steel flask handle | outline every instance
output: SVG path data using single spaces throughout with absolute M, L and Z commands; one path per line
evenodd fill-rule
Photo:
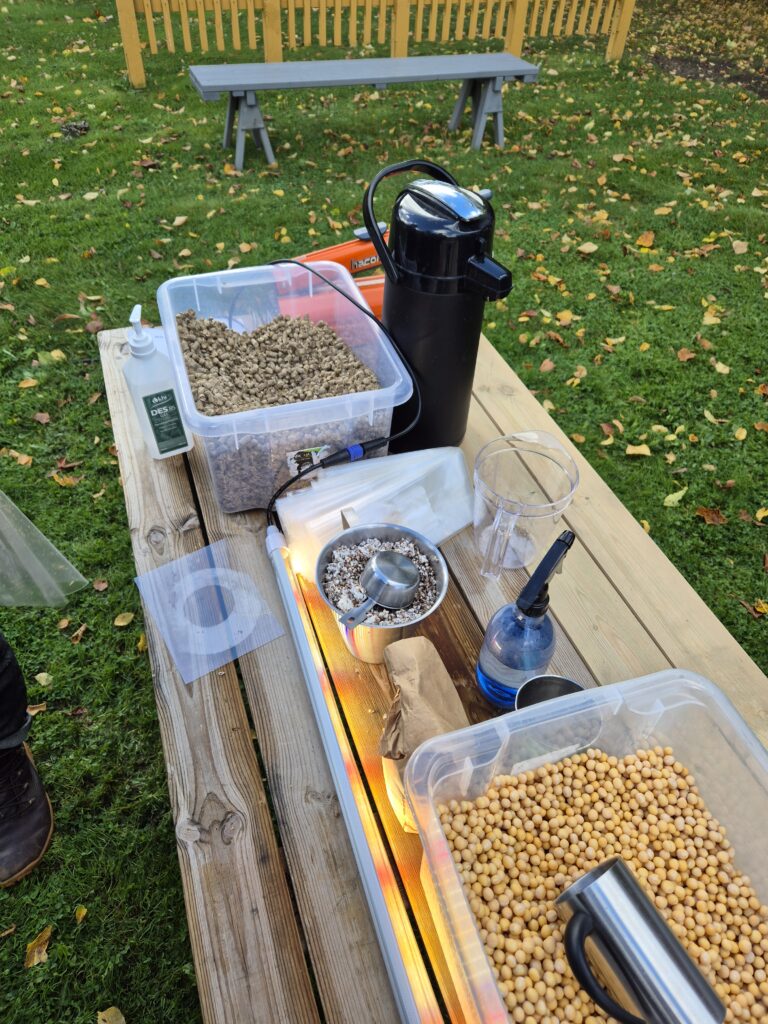
M 378 172 L 371 181 L 365 192 L 363 202 L 363 215 L 365 226 L 387 276 L 392 283 L 398 283 L 399 272 L 384 239 L 374 215 L 373 206 L 374 192 L 384 178 L 405 171 L 422 171 L 439 180 L 458 187 L 458 183 L 448 171 L 431 161 L 414 159 L 389 166 Z
M 644 1020 L 630 1013 L 616 1002 L 599 983 L 593 974 L 586 955 L 585 944 L 586 940 L 596 929 L 596 924 L 591 915 L 583 911 L 578 911 L 570 919 L 565 926 L 564 942 L 567 958 L 576 979 L 592 1000 L 611 1016 L 624 1024 L 647 1024 Z

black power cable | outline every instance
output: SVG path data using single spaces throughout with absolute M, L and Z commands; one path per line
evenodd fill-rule
M 416 409 L 414 417 L 407 426 L 393 434 L 348 446 L 331 453 L 314 464 L 305 467 L 284 483 L 274 492 L 267 506 L 267 524 L 280 526 L 275 507 L 277 500 L 295 483 L 314 470 L 359 460 L 371 453 L 404 436 L 414 429 L 420 419 L 422 408 L 422 399 L 420 386 L 415 374 L 391 333 L 375 314 L 326 277 L 310 264 L 294 259 L 281 259 L 270 262 L 272 266 L 287 265 L 296 265 L 308 271 L 342 296 L 380 327 L 405 366 L 411 379 L 416 400 Z

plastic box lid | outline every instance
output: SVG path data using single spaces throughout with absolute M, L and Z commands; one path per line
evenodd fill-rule
M 422 879 L 467 1020 L 484 1024 L 508 1024 L 510 1019 L 501 997 L 435 807 L 452 799 L 473 799 L 485 792 L 497 774 L 517 774 L 564 758 L 593 746 L 620 757 L 656 745 L 672 747 L 677 758 L 692 772 L 708 809 L 727 830 L 739 869 L 749 875 L 761 900 L 768 903 L 768 859 L 765 855 L 766 835 L 762 824 L 768 821 L 768 753 L 730 702 L 712 682 L 688 670 L 674 669 L 570 695 L 424 742 L 412 756 L 405 773 L 405 787 L 424 849 Z
M 334 262 L 320 261 L 310 264 L 332 284 L 326 284 L 305 265 L 292 264 L 260 266 L 175 278 L 162 284 L 156 295 L 185 420 L 194 432 L 205 437 L 229 434 L 260 434 L 364 416 L 371 418 L 376 411 L 403 404 L 412 394 L 412 385 L 409 373 L 380 326 L 350 302 L 347 295 L 368 310 L 367 304 L 348 271 Z M 377 390 L 213 416 L 204 415 L 195 405 L 176 326 L 176 315 L 192 308 L 199 317 L 218 319 L 239 332 L 253 330 L 280 315 L 307 316 L 314 322 L 323 320 L 332 327 L 358 358 L 376 374 L 380 385 Z M 341 294 L 330 285 L 334 285 L 346 294 Z

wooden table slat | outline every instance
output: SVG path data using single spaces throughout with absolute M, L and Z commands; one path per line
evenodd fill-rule
M 283 1021 L 293 1024 L 316 1024 L 320 1021 L 281 855 L 278 847 L 233 663 L 187 686 L 183 683 L 151 618 L 147 614 L 146 627 L 193 954 L 204 1021 L 208 1024 L 236 1024 Z M 146 451 L 121 372 L 126 332 L 113 330 L 99 335 L 105 383 L 117 446 L 137 573 L 141 574 L 204 547 L 206 543 L 198 518 L 183 458 L 154 462 Z

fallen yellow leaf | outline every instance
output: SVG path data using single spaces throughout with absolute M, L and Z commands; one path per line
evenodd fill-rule
M 145 633 L 142 632 L 139 637 L 137 642 L 136 647 L 138 653 L 143 653 L 147 651 L 148 647 L 147 641 Z
M 136 615 L 132 612 L 124 612 L 119 614 L 118 614 L 114 620 L 114 625 L 120 628 L 129 625 L 133 620 Z
M 680 490 L 667 495 L 663 500 L 664 507 L 677 507 L 688 490 L 687 485 Z
M 749 247 L 748 242 L 740 240 L 732 240 L 732 246 L 734 254 L 739 255 L 743 255 L 747 253 Z
M 4 939 L 13 935 L 16 931 L 17 927 L 15 922 L 8 927 L 1 931 L 0 932 L 0 940 Z
M 181 249 L 177 255 L 181 258 L 186 258 L 192 255 L 191 249 L 185 248 Z
M 768 602 L 761 599 L 756 601 L 753 607 L 756 612 L 761 615 L 768 614 Z
M 48 925 L 26 946 L 26 951 L 24 967 L 28 969 L 46 962 L 48 958 L 47 948 L 52 934 L 52 926 Z
M 626 446 L 625 453 L 628 456 L 651 456 L 651 450 L 647 444 L 644 443 L 639 445 L 633 445 L 629 444 Z
M 175 217 L 172 226 L 174 227 L 178 227 L 182 226 L 188 221 L 188 217 L 180 215 Z
M 54 349 L 49 352 L 50 358 L 55 362 L 66 361 L 67 357 L 65 353 L 59 349 Z
M 714 363 L 716 372 L 723 374 L 730 374 L 730 367 L 719 361 L 717 361 Z
M 672 212 L 672 208 L 667 206 L 660 206 L 654 210 L 654 213 L 659 216 L 664 216 L 668 215 Z
M 560 326 L 569 326 L 573 321 L 573 312 L 567 308 L 556 313 L 556 318 Z
M 49 686 L 53 682 L 53 678 L 48 672 L 42 672 L 35 675 L 35 680 L 39 685 L 44 686 Z
M 47 710 L 47 702 L 43 702 L 38 704 L 32 705 L 27 706 L 27 712 L 31 717 L 35 717 L 38 713 L 39 714 Z
M 87 915 L 88 911 L 84 905 L 78 905 L 75 909 L 74 914 L 75 920 L 78 925 L 82 924 L 83 921 Z
M 278 197 L 284 197 L 285 193 L 283 189 L 278 188 L 273 190 L 273 194 Z
M 642 247 L 649 248 L 653 246 L 655 238 L 655 232 L 649 230 L 641 233 L 636 240 L 636 244 Z
M 99 1011 L 97 1015 L 97 1024 L 126 1024 L 125 1019 L 121 1011 L 117 1007 L 113 1006 L 101 1011 Z
M 650 343 L 644 341 L 644 342 L 640 343 L 639 347 L 639 351 L 644 352 L 650 349 L 651 347 Z
M 35 286 L 46 288 L 50 287 L 49 282 L 44 277 L 40 277 L 34 281 Z
M 53 473 L 52 478 L 57 485 L 67 488 L 75 487 L 83 478 L 65 474 Z
M 94 191 L 90 191 L 83 195 L 83 199 L 87 201 L 93 201 L 99 197 L 99 192 Z
M 238 247 L 240 252 L 244 254 L 248 253 L 248 252 L 252 251 L 253 247 L 251 243 L 245 242 L 241 242 Z
M 38 386 L 38 380 L 34 378 L 26 378 L 18 383 L 18 387 L 22 389 L 32 388 Z
M 759 508 L 755 514 L 755 519 L 759 522 L 768 517 L 768 508 L 762 507 L 764 508 Z
M 595 243 L 591 242 L 585 242 L 577 247 L 577 251 L 584 254 L 591 254 L 597 251 L 598 247 Z
M 650 533 L 651 529 L 650 523 L 646 519 L 641 519 L 640 522 L 643 529 L 645 533 Z
M 746 439 L 747 435 L 747 430 L 743 427 L 738 427 L 734 433 L 734 436 L 737 441 L 742 441 Z

